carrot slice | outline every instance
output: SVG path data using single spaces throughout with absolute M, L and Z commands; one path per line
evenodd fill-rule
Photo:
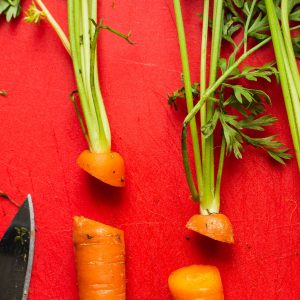
M 222 300 L 224 299 L 222 282 L 219 271 L 216 267 L 208 265 L 193 265 L 181 268 L 171 273 L 168 280 L 169 288 L 174 300 Z
M 186 225 L 187 228 L 194 231 L 218 241 L 229 243 L 234 243 L 233 232 L 232 226 L 230 221 L 226 215 L 222 214 L 218 214 L 202 215 L 198 214 L 193 216 L 192 216 Z
M 79 297 L 80 300 L 126 300 L 125 258 L 125 253 L 124 234 L 122 230 L 82 217 L 74 217 L 73 228 L 73 240 L 75 248 L 75 252 Z
M 124 161 L 120 154 L 116 152 L 104 153 L 93 153 L 88 150 L 84 150 L 79 156 L 77 160 L 77 164 L 84 170 L 90 174 L 103 182 L 116 187 L 125 187 L 125 170 Z

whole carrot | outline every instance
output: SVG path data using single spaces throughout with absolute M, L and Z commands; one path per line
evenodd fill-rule
M 174 300 L 224 300 L 222 281 L 218 270 L 216 267 L 208 265 L 192 265 L 185 267 L 181 268 L 171 273 L 168 280 L 169 284 L 169 288 Z
M 122 230 L 82 217 L 74 217 L 73 230 L 73 240 L 75 248 L 75 252 L 79 295 L 79 300 L 122 300 L 126 299 L 125 257 L 125 253 L 124 234 Z

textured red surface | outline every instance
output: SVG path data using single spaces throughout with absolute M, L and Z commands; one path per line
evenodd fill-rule
M 232 246 L 224 245 L 189 232 L 184 226 L 189 217 L 199 209 L 190 200 L 182 166 L 179 139 L 184 110 L 172 112 L 167 105 L 166 94 L 179 86 L 181 67 L 171 0 L 115 0 L 113 9 L 111 1 L 100 1 L 99 13 L 107 23 L 125 32 L 131 30 L 136 46 L 131 46 L 106 31 L 100 35 L 100 49 L 101 84 L 112 129 L 113 149 L 121 153 L 126 161 L 127 185 L 124 190 L 109 188 L 90 177 L 75 165 L 76 158 L 86 146 L 72 105 L 68 97 L 75 86 L 70 59 L 49 25 L 31 26 L 20 20 L 10 25 L 0 20 L 0 87 L 7 90 L 9 97 L 0 99 L 0 168 L 1 188 L 21 203 L 27 193 L 33 194 L 37 227 L 35 256 L 29 300 L 77 299 L 74 260 L 71 232 L 72 216 L 82 215 L 125 229 L 127 256 L 128 300 L 164 300 L 170 298 L 167 286 L 167 279 L 170 272 L 179 267 L 194 263 L 214 264 L 219 267 L 222 275 L 226 299 L 285 300 L 300 299 L 300 264 L 299 249 L 300 235 L 299 210 L 300 186 L 295 159 L 285 167 L 277 165 L 263 153 L 248 148 L 241 162 L 231 158 L 226 160 L 222 191 L 222 211 L 230 217 L 234 227 L 236 244 Z M 198 80 L 199 43 L 200 29 L 197 13 L 202 4 L 201 0 L 191 1 L 183 0 L 193 80 Z M 280 88 L 274 84 L 267 86 L 275 104 L 270 109 L 280 120 L 273 129 L 287 145 L 292 146 Z M 66 30 L 66 0 L 44 1 Z M 5 201 L 0 201 L 0 235 L 15 213 L 15 208 Z M 257 64 L 270 60 L 272 52 L 264 49 L 250 63 Z M 24 0 L 24 8 L 32 1 Z

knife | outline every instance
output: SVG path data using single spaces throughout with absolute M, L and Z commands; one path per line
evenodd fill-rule
M 0 300 L 27 300 L 33 260 L 34 249 L 35 231 L 34 214 L 32 200 L 31 196 L 29 194 L 26 199 L 18 211 L 5 233 L 0 243 Z

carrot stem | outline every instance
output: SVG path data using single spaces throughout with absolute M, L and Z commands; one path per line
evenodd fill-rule
M 224 160 L 225 156 L 226 145 L 224 136 L 222 136 L 222 141 L 221 146 L 219 159 L 218 166 L 218 170 L 216 180 L 216 184 L 214 197 L 212 206 L 214 207 L 215 211 L 219 211 L 220 209 L 220 196 L 221 182 L 224 164 Z
M 203 13 L 202 30 L 201 54 L 200 65 L 200 98 L 205 93 L 206 87 L 206 79 L 207 57 L 208 36 L 209 14 L 209 0 L 205 0 L 204 3 Z M 204 174 L 207 167 L 205 158 L 206 148 L 206 141 L 205 137 L 201 134 L 202 156 L 202 162 L 203 174 Z M 206 124 L 206 102 L 200 110 L 200 128 Z M 200 203 L 203 196 L 203 190 L 200 191 Z M 203 176 L 203 185 L 205 185 L 205 177 Z
M 96 40 L 94 40 L 94 47 L 91 43 L 91 36 L 90 21 L 90 17 L 96 17 L 97 4 L 95 3 L 89 7 L 88 2 L 80 0 L 69 0 L 68 5 L 70 42 L 71 46 L 71 52 L 76 80 L 82 108 L 90 143 L 90 152 L 103 153 L 110 152 L 110 134 L 108 122 L 104 108 L 102 99 L 99 84 L 96 80 L 95 72 L 99 70 L 95 67 L 96 55 Z
M 77 42 L 79 41 L 78 26 L 79 23 L 77 18 L 77 23 L 75 20 L 75 15 L 78 16 L 77 11 L 78 13 L 78 1 L 74 0 L 68 0 L 68 15 L 69 25 L 70 41 L 70 45 L 74 71 L 78 90 L 80 97 L 80 101 L 89 137 L 93 136 L 95 134 L 91 134 L 95 131 L 94 125 L 91 119 L 90 112 L 87 100 L 87 97 L 84 86 L 81 67 L 79 63 L 79 56 L 78 52 L 80 51 L 80 44 Z M 90 139 L 91 150 L 96 151 L 99 146 L 94 143 L 94 139 Z
M 182 136 L 181 140 L 182 144 L 182 151 L 183 163 L 185 171 L 187 181 L 193 200 L 198 201 L 199 201 L 199 195 L 193 179 L 192 172 L 190 167 L 188 151 L 187 142 L 187 128 L 186 126 L 182 128 Z
M 41 8 L 45 15 L 47 19 L 61 40 L 63 45 L 69 54 L 70 54 L 70 43 L 67 37 L 62 29 L 56 21 L 55 19 L 47 8 L 42 1 L 43 0 L 36 0 L 36 3 L 37 1 L 39 7 Z
M 184 82 L 186 97 L 188 113 L 194 108 L 193 102 L 193 98 L 191 84 L 188 56 L 185 35 L 182 13 L 181 8 L 180 0 L 174 0 L 174 5 L 176 20 L 179 42 L 181 58 Z M 194 155 L 195 164 L 196 170 L 196 175 L 198 188 L 199 192 L 203 190 L 203 172 L 202 167 L 200 150 L 199 143 L 198 132 L 195 118 L 190 119 L 190 128 L 191 132 Z
M 289 62 L 287 51 L 283 36 L 275 9 L 274 4 L 272 0 L 265 0 L 270 29 L 272 37 L 274 50 L 278 68 L 279 72 L 280 80 L 284 97 L 285 104 L 290 127 L 291 134 L 293 141 L 299 169 L 300 171 L 300 130 L 299 107 L 299 99 L 295 85 L 297 85 L 294 80 L 293 76 L 290 72 L 291 65 Z M 286 16 L 286 12 L 283 12 L 283 25 L 286 37 L 286 41 L 288 40 L 287 33 Z M 287 6 L 282 7 L 286 10 Z M 290 58 L 291 62 L 294 59 Z
M 212 204 L 214 197 L 214 183 L 215 179 L 214 170 L 214 136 L 213 134 L 206 138 L 205 145 L 205 153 L 204 157 L 206 169 L 202 172 L 205 174 L 205 182 L 203 194 L 204 194 L 201 204 L 201 211 L 203 214 L 212 213 L 218 213 L 218 211 L 214 211 Z M 212 38 L 211 52 L 210 69 L 210 73 L 209 84 L 212 85 L 216 81 L 218 65 L 220 53 L 222 35 L 221 34 L 222 30 L 223 12 L 223 0 L 215 0 L 214 3 Z M 214 104 L 211 100 L 207 104 L 206 117 L 206 121 L 210 120 L 214 112 Z

